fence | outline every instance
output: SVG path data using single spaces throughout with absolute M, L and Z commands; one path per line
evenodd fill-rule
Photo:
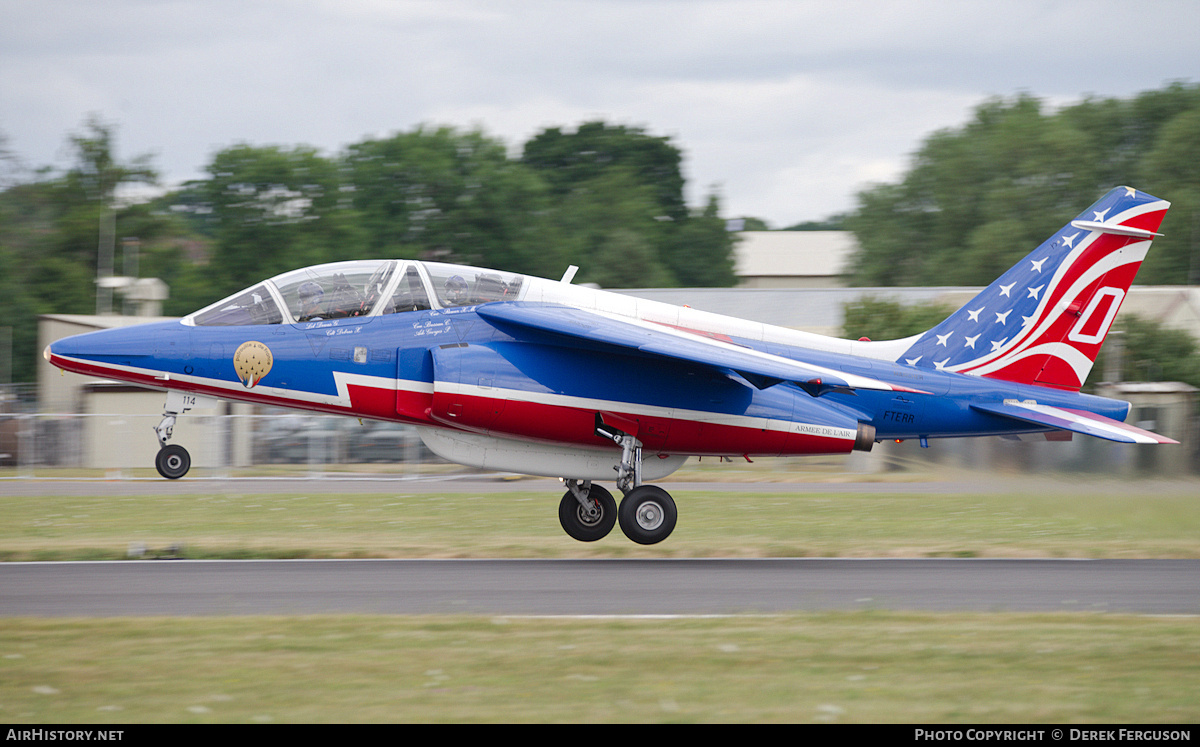
M 445 471 L 448 463 L 427 450 L 414 428 L 403 424 L 279 411 L 269 414 L 188 414 L 178 419 L 171 442 L 186 447 L 192 458 L 192 476 L 279 474 L 319 476 L 329 471 L 404 474 Z M 919 467 L 951 466 L 979 470 L 1173 476 L 1182 477 L 1200 473 L 1200 440 L 1195 432 L 1200 423 L 1190 420 L 1163 431 L 1184 443 L 1174 446 L 1116 444 L 1081 436 L 1067 442 L 1045 442 L 1038 435 L 1017 443 L 998 438 L 932 440 L 928 450 L 914 442 L 877 444 L 870 454 L 858 452 L 844 459 L 850 472 L 885 472 Z M 0 412 L 0 476 L 157 476 L 153 462 L 159 446 L 154 430 L 161 419 L 161 414 L 58 414 Z M 769 467 L 777 461 L 759 460 Z
M 192 457 L 193 470 L 218 476 L 246 470 L 305 471 L 318 473 L 354 465 L 372 465 L 380 471 L 413 471 L 429 466 L 447 464 L 424 446 L 413 426 L 332 416 L 300 414 L 244 415 L 188 415 L 179 418 L 171 442 L 187 448 Z M 60 475 L 66 470 L 107 473 L 146 470 L 153 474 L 154 457 L 159 447 L 154 431 L 162 415 L 0 413 L 0 468 L 25 476 L 48 470 Z

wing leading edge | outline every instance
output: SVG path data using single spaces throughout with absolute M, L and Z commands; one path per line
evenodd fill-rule
M 971 404 L 972 409 L 1029 423 L 1093 436 L 1112 441 L 1126 443 L 1154 443 L 1177 444 L 1177 441 L 1119 421 L 1082 410 L 1056 407 L 1024 401 L 1007 400 L 999 404 Z
M 530 329 L 603 345 L 734 371 L 760 390 L 784 382 L 792 383 L 815 397 L 834 391 L 864 389 L 923 393 L 917 390 L 854 374 L 804 363 L 649 322 L 613 318 L 605 315 L 568 306 L 519 302 L 483 305 L 476 312 L 491 324 L 511 332 L 515 328 Z

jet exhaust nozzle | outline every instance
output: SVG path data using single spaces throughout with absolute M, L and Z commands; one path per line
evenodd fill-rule
M 870 452 L 875 442 L 876 430 L 875 426 L 861 422 L 860 421 L 858 424 L 857 434 L 853 450 Z

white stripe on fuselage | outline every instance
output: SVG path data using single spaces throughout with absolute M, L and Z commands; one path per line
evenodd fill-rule
M 391 391 L 407 391 L 417 393 L 432 394 L 433 388 L 431 383 L 335 371 L 333 373 L 337 394 L 331 395 L 294 389 L 259 385 L 249 389 L 239 382 L 175 373 L 167 373 L 157 370 L 59 355 L 62 359 L 110 372 L 113 378 L 161 389 L 177 388 L 170 385 L 177 383 L 228 392 L 231 399 L 243 399 L 238 395 L 247 394 L 292 400 L 297 402 L 350 409 L 352 405 L 349 389 L 350 385 L 362 386 Z M 133 375 L 145 377 L 153 381 L 134 380 Z
M 731 426 L 784 433 L 798 433 L 844 439 L 854 439 L 857 433 L 855 429 L 841 427 L 743 415 L 692 410 L 552 393 L 500 388 L 448 382 L 438 382 L 435 387 L 440 392 L 491 399 L 563 407 L 591 412 L 600 411 L 613 411 L 656 418 L 684 420 L 706 424 Z
M 834 426 L 741 415 L 681 409 L 559 394 L 440 382 L 437 390 L 463 395 L 557 406 L 589 411 L 612 411 L 657 418 L 674 418 L 714 425 L 721 425 L 853 440 L 856 436 L 856 430 Z M 125 379 L 120 374 L 136 374 L 157 379 L 162 382 L 157 388 L 167 389 L 174 382 L 239 394 L 248 393 L 303 403 L 343 408 L 353 413 L 349 389 L 351 385 L 393 392 L 403 391 L 431 395 L 434 391 L 434 383 L 374 376 L 338 371 L 332 372 L 338 394 L 330 395 L 261 385 L 247 390 L 241 383 L 195 376 L 171 374 L 169 380 L 162 379 L 163 373 L 155 370 L 60 356 L 64 359 L 111 371 L 114 378 Z M 152 386 L 149 382 L 137 381 L 141 385 Z

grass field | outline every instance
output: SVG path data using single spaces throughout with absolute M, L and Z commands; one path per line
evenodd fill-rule
M 1085 485 L 972 493 L 834 493 L 812 484 L 804 492 L 750 493 L 732 482 L 718 492 L 671 488 L 681 511 L 678 527 L 667 542 L 647 548 L 630 543 L 618 530 L 601 542 L 582 544 L 569 539 L 557 524 L 557 494 L 521 491 L 518 483 L 511 493 L 331 494 L 315 491 L 292 494 L 239 494 L 213 490 L 185 495 L 40 496 L 4 499 L 4 521 L 0 523 L 0 560 L 114 559 L 126 557 L 131 547 L 144 547 L 153 554 L 177 546 L 187 558 L 237 557 L 880 557 L 1200 557 L 1200 490 L 1181 489 L 1141 492 L 1137 486 Z
M 1106 614 L 917 614 L 878 611 L 679 619 L 605 619 L 363 616 L 92 619 L 0 618 L 0 721 L 33 723 L 264 722 L 637 722 L 1194 723 L 1200 720 L 1200 619 Z M 1059 483 L 958 493 L 834 492 L 815 484 L 796 492 L 752 493 L 734 483 L 718 492 L 673 488 L 682 515 L 675 534 L 659 547 L 637 547 L 618 533 L 588 546 L 568 539 L 557 525 L 556 496 L 513 492 L 331 495 L 318 492 L 270 495 L 210 490 L 189 495 L 3 498 L 0 549 L 3 559 L 119 558 L 142 546 L 152 555 L 177 546 L 185 557 L 743 557 L 755 556 L 1200 557 L 1200 493 L 1187 484 L 1153 492 L 1136 483 L 1092 485 Z
M 0 619 L 0 720 L 17 723 L 282 722 L 761 722 L 1072 723 L 1091 722 L 1195 723 L 1200 716 L 1200 626 L 1192 619 L 1105 615 L 921 614 L 860 612 L 728 618 L 592 620 L 458 617 L 308 617 L 75 620 Z

